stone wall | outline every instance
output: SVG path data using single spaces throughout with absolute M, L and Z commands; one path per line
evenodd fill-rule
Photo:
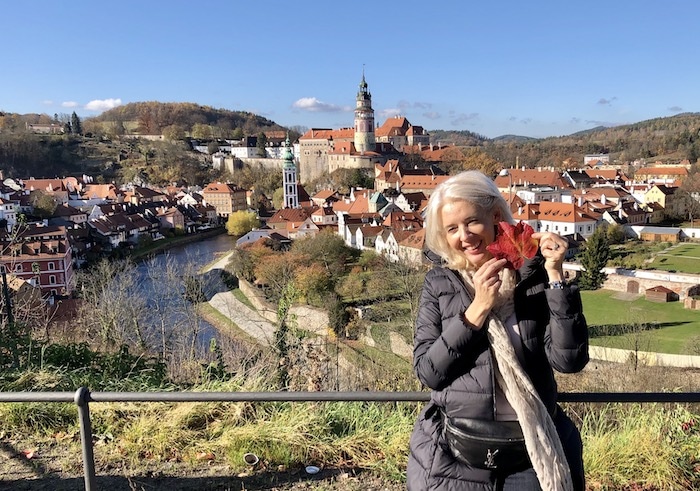
M 606 268 L 607 278 L 602 287 L 609 290 L 643 295 L 647 289 L 657 286 L 663 286 L 672 290 L 678 295 L 680 300 L 684 300 L 687 296 L 688 290 L 696 285 L 700 284 L 700 275 L 681 274 L 658 271 L 626 270 L 619 268 Z
M 330 323 L 327 311 L 305 305 L 296 305 L 291 308 L 291 314 L 296 316 L 297 323 L 297 327 L 320 335 L 324 335 L 328 333 Z M 267 301 L 261 291 L 246 281 L 244 280 L 239 280 L 239 287 L 244 294 L 262 317 L 273 323 L 277 323 L 277 309 L 275 305 Z
M 596 346 L 589 346 L 589 352 L 591 359 L 620 363 L 627 363 L 636 355 L 639 363 L 648 366 L 659 366 L 689 368 L 700 368 L 700 356 L 680 355 L 640 351 L 635 352 L 630 350 L 611 348 Z

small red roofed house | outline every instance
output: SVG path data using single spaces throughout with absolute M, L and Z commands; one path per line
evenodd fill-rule
M 580 234 L 583 238 L 588 238 L 595 230 L 600 217 L 586 211 L 572 203 L 540 202 L 537 218 L 538 220 L 536 231 L 544 232 L 549 231 L 562 235 Z
M 406 237 L 399 242 L 399 257 L 409 263 L 417 266 L 422 264 L 424 260 L 423 252 L 425 241 L 425 229 L 423 228 Z

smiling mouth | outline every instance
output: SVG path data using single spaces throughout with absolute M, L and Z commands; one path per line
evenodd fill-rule
M 477 251 L 481 248 L 482 241 L 481 241 L 476 244 L 474 244 L 463 246 L 463 250 L 468 253 L 472 253 Z

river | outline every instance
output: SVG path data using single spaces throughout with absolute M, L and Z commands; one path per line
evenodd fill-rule
M 183 330 L 188 329 L 196 335 L 198 345 L 204 347 L 208 346 L 212 338 L 218 338 L 218 331 L 212 325 L 201 318 L 194 316 L 192 306 L 182 298 L 181 291 L 176 291 L 183 277 L 194 276 L 205 266 L 235 247 L 235 238 L 224 233 L 207 239 L 174 247 L 158 254 L 152 258 L 138 263 L 136 281 L 150 311 L 146 318 L 147 324 L 157 331 L 164 331 L 169 328 Z M 216 271 L 208 274 L 199 275 L 207 300 L 216 292 L 225 288 Z

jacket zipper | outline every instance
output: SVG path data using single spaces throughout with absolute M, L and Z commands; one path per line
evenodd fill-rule
M 496 384 L 495 369 L 496 371 L 495 360 L 490 345 L 487 347 L 490 365 L 490 376 L 492 384 L 492 413 L 493 419 L 495 422 L 497 413 L 496 402 Z M 473 299 L 462 279 L 453 269 L 445 268 L 454 278 L 461 288 L 463 288 L 470 302 L 473 302 Z M 518 284 L 522 282 L 522 278 L 518 283 Z

